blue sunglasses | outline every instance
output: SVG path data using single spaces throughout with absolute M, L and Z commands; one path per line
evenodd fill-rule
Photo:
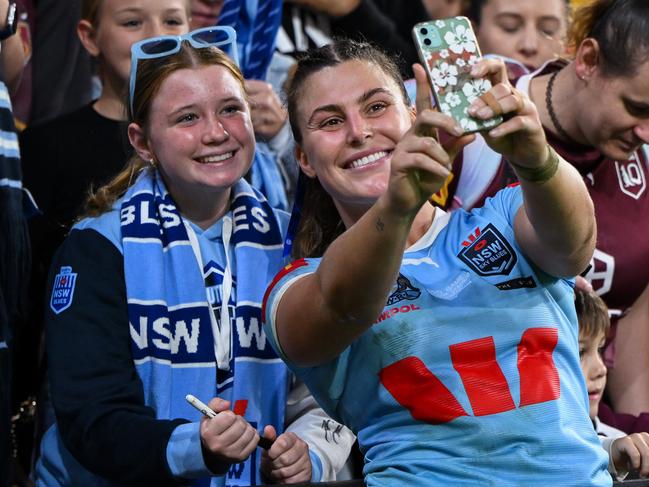
M 150 38 L 134 43 L 131 47 L 131 63 L 129 87 L 129 101 L 131 112 L 133 114 L 133 101 L 138 61 L 142 59 L 150 59 L 168 56 L 179 52 L 183 41 L 187 41 L 194 48 L 218 47 L 226 53 L 238 66 L 239 62 L 236 41 L 236 33 L 234 29 L 228 26 L 213 26 L 198 29 L 183 35 L 175 36 L 169 35 Z

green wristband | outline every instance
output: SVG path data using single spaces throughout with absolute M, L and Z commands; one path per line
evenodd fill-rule
M 509 162 L 509 163 L 514 169 L 519 179 L 529 182 L 538 183 L 542 183 L 547 181 L 552 178 L 557 171 L 559 164 L 559 157 L 552 147 L 548 146 L 548 156 L 543 165 L 535 168 L 528 168 Z

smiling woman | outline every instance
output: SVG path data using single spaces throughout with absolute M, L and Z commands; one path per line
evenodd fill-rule
M 57 422 L 46 432 L 37 469 L 38 486 L 103 485 L 107 480 L 121 485 L 226 485 L 226 479 L 236 475 L 239 485 L 254 485 L 264 480 L 280 483 L 333 479 L 347 457 L 354 436 L 343 428 L 337 445 L 329 445 L 320 435 L 322 421 L 330 421 L 272 351 L 260 328 L 262 295 L 266 284 L 281 265 L 281 247 L 287 215 L 272 208 L 263 196 L 242 179 L 254 159 L 255 142 L 243 77 L 233 60 L 213 45 L 195 43 L 199 30 L 185 36 L 150 38 L 132 47 L 134 59 L 139 49 L 175 47 L 136 61 L 132 83 L 132 118 L 127 133 L 136 153 L 119 175 L 89 199 L 91 215 L 75 225 L 54 260 L 47 293 L 51 296 L 46 318 L 50 389 Z M 184 401 L 188 392 L 206 401 L 217 414 L 205 418 Z M 265 435 L 269 450 L 257 453 L 261 435 Z
M 522 185 L 502 191 L 478 211 L 447 214 L 429 204 L 429 198 L 447 179 L 452 156 L 472 139 L 453 118 L 433 110 L 425 72 L 420 64 L 414 66 L 417 83 L 416 115 L 411 107 L 393 62 L 367 44 L 344 40 L 308 52 L 300 60 L 288 94 L 288 107 L 297 144 L 298 160 L 305 180 L 303 208 L 293 213 L 298 222 L 292 254 L 296 260 L 277 274 L 264 299 L 266 333 L 278 352 L 304 381 L 325 410 L 357 433 L 365 461 L 365 483 L 373 486 L 458 484 L 463 486 L 504 485 L 610 486 L 604 451 L 600 447 L 583 403 L 586 392 L 580 370 L 571 283 L 562 278 L 585 266 L 595 244 L 594 217 L 586 189 L 576 171 L 549 149 L 533 103 L 508 84 L 504 63 L 493 59 L 476 63 L 470 76 L 490 79 L 494 87 L 488 92 L 505 115 L 505 122 L 488 132 L 490 147 L 511 158 L 513 170 L 521 175 Z M 469 114 L 481 120 L 493 117 L 493 110 L 480 97 L 469 107 Z

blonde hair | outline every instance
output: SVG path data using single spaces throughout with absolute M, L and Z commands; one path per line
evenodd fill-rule
M 178 53 L 158 58 L 140 60 L 138 64 L 133 99 L 133 109 L 129 116 L 130 121 L 139 125 L 147 137 L 149 124 L 150 108 L 162 84 L 173 72 L 184 69 L 196 69 L 206 66 L 216 65 L 226 68 L 239 83 L 245 94 L 244 78 L 236 64 L 222 51 L 214 47 L 195 49 L 188 42 L 183 42 Z M 145 161 L 135 153 L 129 160 L 122 171 L 111 181 L 104 186 L 95 191 L 91 191 L 85 205 L 85 212 L 84 217 L 97 216 L 110 210 L 117 199 L 124 195 L 140 173 L 149 167 L 149 161 Z M 130 106 L 128 100 L 126 106 Z

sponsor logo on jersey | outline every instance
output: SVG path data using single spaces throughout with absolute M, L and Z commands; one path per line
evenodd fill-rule
M 400 314 L 407 313 L 414 311 L 419 311 L 421 308 L 415 304 L 411 304 L 407 305 L 403 305 L 399 307 L 395 307 L 390 309 L 385 309 L 381 314 L 378 319 L 374 324 L 379 323 L 397 314 L 402 313 Z
M 508 275 L 511 271 L 517 261 L 516 253 L 504 237 L 497 229 L 494 225 L 490 223 L 484 229 L 476 228 L 474 232 L 466 240 L 462 242 L 463 249 L 459 252 L 458 257 L 471 269 L 481 276 Z
M 621 162 L 619 161 L 615 161 L 615 165 L 620 189 L 625 194 L 637 200 L 644 192 L 646 188 L 646 182 L 645 175 L 640 163 L 634 155 L 631 160 Z
M 55 277 L 54 283 L 50 300 L 50 307 L 55 314 L 59 314 L 66 309 L 70 307 L 73 298 L 77 275 L 77 273 L 73 273 L 71 267 L 67 266 L 62 266 L 59 272 Z
M 413 286 L 407 278 L 400 273 L 397 278 L 396 285 L 396 290 L 389 296 L 387 301 L 386 306 L 390 306 L 404 300 L 415 300 L 421 295 L 421 291 Z
M 469 273 L 465 271 L 461 271 L 453 280 L 450 284 L 443 289 L 433 289 L 427 288 L 427 290 L 434 298 L 445 300 L 454 300 L 465 288 L 471 284 L 471 278 Z
M 510 280 L 495 284 L 498 289 L 505 291 L 524 288 L 533 288 L 537 286 L 534 280 L 531 276 L 527 276 Z

